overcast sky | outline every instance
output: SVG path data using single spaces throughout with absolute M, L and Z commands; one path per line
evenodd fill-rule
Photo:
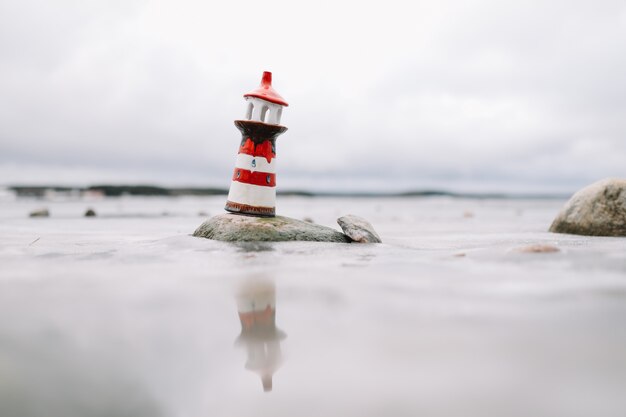
M 275 88 L 291 105 L 284 110 L 282 123 L 290 129 L 277 140 L 278 187 L 320 190 L 401 190 L 437 187 L 461 191 L 571 191 L 605 176 L 626 177 L 626 3 L 622 1 L 502 1 L 325 1 L 305 2 L 272 0 L 238 1 L 64 1 L 0 0 L 0 184 L 55 183 L 82 185 L 93 183 L 146 183 L 170 185 L 229 186 L 240 136 L 232 121 L 245 115 L 244 93 L 256 87 L 264 70 L 273 71 Z

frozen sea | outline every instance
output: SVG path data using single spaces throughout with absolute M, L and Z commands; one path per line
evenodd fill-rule
M 564 200 L 502 200 L 443 198 L 326 198 L 278 197 L 278 213 L 334 227 L 337 216 L 356 213 L 371 221 L 385 244 L 371 245 L 298 242 L 233 244 L 191 237 L 206 216 L 223 213 L 224 196 L 200 198 L 117 198 L 57 201 L 0 199 L 0 417 L 191 416 L 444 416 L 623 417 L 626 413 L 626 239 L 551 234 L 546 231 Z M 519 249 L 534 244 L 554 245 L 558 253 L 525 253 Z M 28 218 L 29 211 L 42 207 L 50 209 L 50 218 Z M 82 217 L 88 206 L 96 209 L 97 218 Z

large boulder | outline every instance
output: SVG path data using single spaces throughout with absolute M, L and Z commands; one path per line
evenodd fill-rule
M 602 236 L 626 236 L 626 179 L 605 179 L 583 188 L 572 196 L 555 219 L 550 228 L 551 232 L 583 235 Z
M 366 220 L 358 216 L 352 215 L 347 215 L 336 219 L 345 234 L 351 238 L 354 242 L 363 243 L 382 243 L 382 241 L 370 223 Z
M 256 217 L 230 213 L 215 216 L 207 220 L 194 232 L 193 236 L 223 241 L 309 241 L 350 243 L 349 237 L 331 228 L 299 220 L 281 216 L 271 217 Z

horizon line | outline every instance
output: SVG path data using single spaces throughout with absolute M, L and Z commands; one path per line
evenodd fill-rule
M 16 192 L 18 197 L 34 197 L 43 196 L 46 191 L 61 192 L 101 192 L 108 197 L 113 197 L 125 195 L 144 196 L 166 196 L 164 197 L 228 195 L 228 188 L 220 187 L 175 186 L 174 187 L 144 184 L 97 184 L 86 186 L 52 185 L 43 185 L 9 185 L 3 187 Z M 490 191 L 475 192 L 469 191 L 454 191 L 442 188 L 425 187 L 398 191 L 325 191 L 301 189 L 289 189 L 277 191 L 277 195 L 287 196 L 320 197 L 439 197 L 472 198 L 517 199 L 532 199 L 547 198 L 554 199 L 569 198 L 572 193 L 568 192 L 512 192 Z

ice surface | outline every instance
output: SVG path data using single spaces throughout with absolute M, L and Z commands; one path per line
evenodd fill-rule
M 626 416 L 626 239 L 558 235 L 545 232 L 564 200 L 471 200 L 444 198 L 373 199 L 279 197 L 278 210 L 281 215 L 304 218 L 338 229 L 335 218 L 350 213 L 369 219 L 385 243 L 381 245 L 334 244 L 301 242 L 231 244 L 189 236 L 204 218 L 197 213 L 221 214 L 224 198 L 123 198 L 88 201 L 0 200 L 0 416 L 327 416 Z M 267 290 L 249 305 L 275 299 L 275 330 L 285 334 L 278 339 L 261 330 L 252 342 L 241 342 L 237 295 L 254 293 L 254 287 Z M 516 248 L 537 243 L 554 245 L 561 250 L 555 253 L 520 253 Z M 27 218 L 31 209 L 49 207 L 51 218 Z M 264 392 L 260 375 L 274 372 L 271 392 Z M 87 207 L 94 207 L 99 217 L 82 218 Z

